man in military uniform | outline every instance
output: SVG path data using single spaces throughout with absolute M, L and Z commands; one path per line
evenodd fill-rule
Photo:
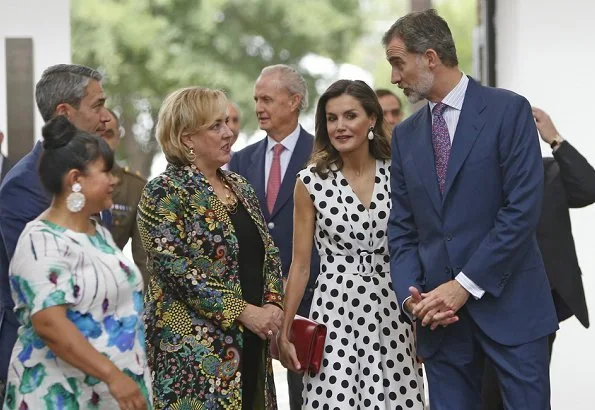
M 123 249 L 131 237 L 132 239 L 132 253 L 134 261 L 141 271 L 145 284 L 145 288 L 148 284 L 148 272 L 146 266 L 146 254 L 144 250 L 136 222 L 137 208 L 143 189 L 147 181 L 137 172 L 131 172 L 128 167 L 122 167 L 115 163 L 112 172 L 114 176 L 118 178 L 118 182 L 112 194 L 113 204 L 111 211 L 111 225 L 110 229 L 115 242 L 119 248 Z M 120 126 L 118 117 L 113 111 L 108 109 L 111 116 L 111 120 L 105 124 L 107 129 L 102 136 L 114 152 L 119 144 L 121 136 Z M 109 225 L 109 223 L 104 222 L 104 225 Z

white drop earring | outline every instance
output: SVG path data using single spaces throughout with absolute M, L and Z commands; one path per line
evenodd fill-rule
M 374 138 L 374 136 L 373 127 L 371 127 L 370 126 L 369 131 L 367 135 L 368 140 L 372 141 Z
M 77 182 L 72 185 L 72 191 L 66 199 L 66 203 L 67 209 L 71 212 L 75 213 L 80 212 L 83 208 L 85 204 L 86 200 L 84 195 L 81 191 L 81 184 Z

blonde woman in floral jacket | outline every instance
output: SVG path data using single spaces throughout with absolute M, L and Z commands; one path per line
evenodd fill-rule
M 148 361 L 152 371 L 155 409 L 277 409 L 271 359 L 268 352 L 268 341 L 277 334 L 282 318 L 282 286 L 279 253 L 268 233 L 254 189 L 239 175 L 219 169 L 230 160 L 232 133 L 227 124 L 226 108 L 227 100 L 221 91 L 194 87 L 177 90 L 168 96 L 161 107 L 157 127 L 157 138 L 169 162 L 166 170 L 146 185 L 139 205 L 138 224 L 148 258 L 150 277 L 149 289 L 145 298 Z

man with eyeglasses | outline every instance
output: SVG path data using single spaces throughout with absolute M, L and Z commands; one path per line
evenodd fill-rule
M 391 127 L 390 131 L 403 120 L 403 113 L 401 101 L 396 94 L 386 89 L 376 89 L 375 92 L 377 96 L 383 111 L 383 115 L 385 120 Z

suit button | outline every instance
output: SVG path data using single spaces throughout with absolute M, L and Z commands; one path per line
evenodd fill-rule
M 445 267 L 445 273 L 449 275 L 451 274 L 451 270 L 450 267 L 446 266 L 448 267 Z
M 446 236 L 447 241 L 451 241 L 453 238 L 453 236 L 449 234 Z
M 267 224 L 268 228 L 269 229 L 273 229 L 275 228 L 275 224 L 274 222 L 270 222 Z

